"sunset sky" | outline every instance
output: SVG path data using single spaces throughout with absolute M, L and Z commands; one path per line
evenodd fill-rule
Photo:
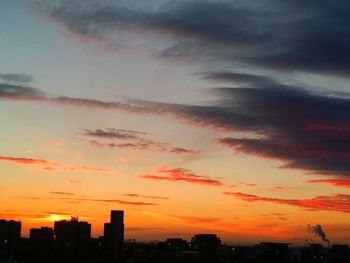
M 2 0 L 0 4 L 0 116 L 1 124 L 0 143 L 0 218 L 22 220 L 22 235 L 26 236 L 32 227 L 53 226 L 53 221 L 78 216 L 80 220 L 91 222 L 94 236 L 102 235 L 104 222 L 108 222 L 111 209 L 125 209 L 126 238 L 142 240 L 160 240 L 170 237 L 190 238 L 194 233 L 216 233 L 227 243 L 253 243 L 261 241 L 280 241 L 303 245 L 306 239 L 322 242 L 309 228 L 320 223 L 332 243 L 350 243 L 350 93 L 349 88 L 350 66 L 350 2 L 345 0 L 336 1 L 270 0 L 87 0 L 83 1 L 57 0 L 38 1 Z

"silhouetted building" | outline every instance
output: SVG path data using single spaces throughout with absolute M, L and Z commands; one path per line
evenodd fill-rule
M 66 221 L 66 220 L 54 222 L 54 229 L 55 239 L 57 251 L 57 255 L 58 259 L 70 262 L 77 262 L 77 260 L 89 257 L 89 249 L 91 230 L 91 225 L 86 222 L 79 222 L 77 218 L 72 217 L 71 221 Z
M 330 253 L 331 262 L 334 263 L 349 263 L 350 261 L 350 250 L 348 245 L 342 245 L 338 244 L 336 245 L 332 245 L 332 247 Z
M 191 240 L 191 248 L 200 252 L 205 253 L 215 253 L 219 252 L 221 245 L 221 241 L 219 237 L 218 237 L 214 234 L 196 234 Z
M 118 259 L 122 258 L 123 251 L 124 235 L 124 211 L 122 210 L 112 210 L 111 213 L 110 219 L 110 223 L 105 223 L 104 226 L 104 244 L 106 252 L 106 255 L 113 258 Z
M 258 256 L 258 262 L 263 263 L 288 263 L 290 258 L 288 246 L 290 244 L 284 243 L 263 242 L 257 246 Z
M 248 262 L 257 262 L 258 254 L 258 252 L 256 246 L 236 246 L 232 248 L 233 252 L 233 262 L 245 263 Z
M 167 238 L 166 241 L 167 245 L 170 250 L 185 250 L 189 249 L 189 245 L 187 241 L 181 238 Z
M 54 238 L 53 229 L 51 228 L 46 227 L 42 227 L 39 229 L 31 229 L 30 232 L 29 254 L 30 262 L 42 262 L 46 263 L 53 262 L 54 258 Z
M 4 256 L 8 256 L 17 257 L 19 253 L 20 244 L 21 230 L 21 222 L 11 220 L 9 221 L 4 220 L 0 220 L 0 255 Z
M 300 262 L 303 263 L 327 263 L 329 262 L 328 251 L 320 244 L 310 244 L 310 247 L 302 248 L 300 252 Z

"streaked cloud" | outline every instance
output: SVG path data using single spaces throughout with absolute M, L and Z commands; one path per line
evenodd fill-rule
M 18 164 L 23 165 L 30 165 L 35 166 L 47 171 L 63 170 L 66 171 L 77 171 L 81 170 L 97 172 L 112 172 L 111 170 L 107 168 L 90 166 L 84 165 L 70 165 L 58 162 L 53 162 L 48 160 L 42 159 L 20 157 L 0 156 L 0 162 L 6 162 Z
M 143 206 L 152 206 L 157 205 L 156 203 L 144 202 L 130 201 L 115 199 L 91 199 L 90 201 L 100 202 L 107 203 L 115 203 L 125 205 Z
M 316 184 L 327 184 L 334 187 L 349 188 L 350 188 L 350 180 L 348 179 L 336 178 L 332 178 L 334 179 L 324 179 L 310 180 L 306 181 L 307 183 Z
M 188 223 L 193 224 L 202 224 L 211 223 L 215 223 L 219 222 L 223 220 L 223 218 L 217 217 L 198 217 L 186 216 L 184 217 L 178 217 L 182 220 Z
M 180 168 L 159 168 L 156 170 L 156 174 L 148 174 L 140 175 L 139 178 L 153 180 L 165 181 L 178 182 L 184 182 L 193 184 L 197 184 L 211 186 L 221 186 L 224 184 L 218 180 L 214 179 L 212 179 L 209 177 L 198 175 L 188 170 Z
M 121 195 L 124 195 L 122 196 L 130 197 L 139 198 L 152 199 L 169 200 L 169 197 L 160 196 L 146 195 L 139 194 L 133 193 L 126 193 Z
M 287 199 L 273 198 L 254 195 L 237 192 L 223 192 L 224 195 L 232 196 L 236 198 L 250 203 L 259 202 L 296 206 L 310 211 L 335 211 L 339 212 L 350 213 L 350 195 L 344 194 L 328 195 L 324 195 L 316 196 L 312 198 L 298 199 Z
M 105 130 L 103 129 L 88 130 L 84 130 L 83 135 L 88 136 L 99 138 L 113 139 L 126 140 L 142 140 L 144 139 L 140 136 L 143 135 L 147 135 L 147 133 L 133 130 L 118 129 L 112 128 L 110 128 Z
M 34 80 L 33 76 L 25 74 L 0 74 L 0 80 L 10 83 L 25 84 L 29 84 L 33 82 Z
M 51 196 L 50 197 L 36 196 L 13 196 L 13 198 L 32 200 L 48 200 L 74 204 L 79 204 L 83 202 L 94 202 L 110 204 L 119 204 L 123 205 L 140 206 L 153 206 L 158 205 L 157 203 L 129 200 L 117 199 L 95 198 L 89 198 L 83 195 L 77 195 L 73 193 L 59 192 L 50 192 Z
M 1 96 L 7 99 L 36 100 L 63 105 L 93 109 L 116 110 L 132 113 L 159 115 L 166 115 L 193 125 L 226 131 L 238 131 L 245 132 L 246 137 L 229 137 L 218 139 L 221 144 L 231 148 L 237 153 L 243 153 L 269 159 L 280 160 L 282 168 L 297 169 L 320 175 L 350 176 L 350 152 L 346 146 L 350 140 L 346 127 L 350 127 L 350 117 L 344 113 L 350 111 L 350 97 L 344 97 L 316 94 L 297 87 L 277 83 L 273 84 L 262 83 L 256 87 L 234 88 L 218 88 L 211 91 L 217 98 L 206 105 L 192 105 L 156 102 L 132 99 L 121 102 L 107 102 L 95 100 L 75 98 L 52 98 L 35 95 L 41 93 L 35 91 L 30 93 L 29 97 L 20 89 L 14 92 L 9 91 L 0 85 L 0 93 L 11 93 L 11 96 Z M 138 146 L 126 144 L 118 147 L 136 147 Z M 110 145 L 117 148 L 117 145 Z
M 52 191 L 48 193 L 51 193 L 49 194 L 58 195 L 73 196 L 76 194 L 70 192 L 56 191 Z
M 150 150 L 179 154 L 194 154 L 196 151 L 192 150 L 179 147 L 174 147 L 168 144 L 170 143 L 160 142 L 146 138 L 147 133 L 133 130 L 128 130 L 111 128 L 107 129 L 85 130 L 83 135 L 100 139 L 116 140 L 123 141 L 118 143 L 112 142 L 106 142 L 108 143 L 102 141 L 90 140 L 90 144 L 98 148 L 123 149 Z

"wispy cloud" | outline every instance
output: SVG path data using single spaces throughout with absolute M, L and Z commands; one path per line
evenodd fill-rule
M 91 140 L 90 143 L 92 145 L 99 148 L 121 149 L 147 150 L 153 150 L 161 152 L 165 152 L 177 154 L 193 154 L 196 152 L 193 150 L 191 150 L 179 147 L 172 147 L 167 145 L 169 144 L 165 143 L 160 143 L 152 141 L 135 142 L 121 143 L 102 143 L 97 141 Z
M 91 199 L 90 201 L 100 202 L 107 203 L 115 203 L 125 205 L 142 206 L 152 206 L 157 205 L 156 203 L 144 202 L 129 201 L 116 199 Z
M 113 172 L 109 169 L 100 167 L 89 166 L 83 165 L 70 165 L 58 162 L 54 162 L 43 159 L 27 158 L 22 157 L 18 157 L 0 156 L 0 161 L 4 162 L 8 162 L 23 165 L 30 165 L 35 166 L 48 171 L 62 170 L 67 171 L 76 171 L 81 170 L 97 172 Z
M 122 149 L 153 150 L 157 151 L 164 152 L 179 154 L 194 154 L 196 151 L 192 150 L 179 147 L 174 147 L 169 145 L 168 143 L 160 142 L 145 138 L 144 136 L 148 135 L 147 133 L 138 131 L 111 128 L 105 130 L 101 129 L 91 130 L 85 130 L 83 135 L 93 137 L 100 139 L 118 140 L 123 142 L 116 143 L 114 142 L 107 142 L 109 143 L 93 140 L 89 140 L 90 144 L 94 146 L 99 148 Z
M 350 195 L 343 194 L 329 195 L 324 195 L 316 196 L 312 198 L 300 199 L 285 199 L 265 197 L 254 195 L 237 192 L 223 192 L 224 195 L 232 196 L 238 199 L 248 202 L 261 202 L 278 204 L 282 204 L 286 205 L 295 206 L 312 211 L 335 211 L 339 212 L 350 213 Z
M 51 193 L 49 194 L 58 195 L 73 196 L 76 194 L 70 192 L 56 191 L 52 191 L 48 193 Z
M 118 204 L 136 206 L 152 206 L 159 205 L 156 203 L 130 200 L 102 198 L 93 198 L 91 197 L 89 198 L 83 195 L 78 195 L 73 193 L 65 192 L 50 192 L 51 196 L 50 197 L 34 196 L 13 196 L 13 198 L 16 198 L 30 200 L 46 200 L 57 201 L 66 203 L 79 204 L 85 202 L 94 202 L 110 204 Z
M 83 135 L 88 136 L 99 138 L 115 139 L 124 140 L 143 140 L 143 135 L 147 135 L 147 133 L 133 130 L 118 129 L 112 128 L 110 128 L 105 130 L 103 129 L 88 130 L 88 129 L 83 132 Z
M 311 180 L 305 181 L 308 183 L 317 184 L 324 183 L 322 184 L 327 184 L 334 187 L 349 188 L 350 188 L 350 179 L 334 178 L 332 179 L 325 179 Z
M 182 220 L 188 223 L 193 224 L 202 224 L 211 223 L 215 223 L 219 222 L 223 220 L 223 218 L 217 217 L 197 217 L 185 216 L 183 217 L 178 217 Z
M 33 82 L 34 80 L 34 79 L 31 75 L 23 74 L 0 74 L 0 80 L 10 83 L 25 84 L 29 84 Z
M 180 168 L 158 168 L 155 175 L 153 174 L 148 174 L 140 175 L 139 177 L 144 179 L 155 180 L 165 181 L 178 182 L 184 182 L 193 184 L 197 184 L 211 186 L 221 186 L 224 184 L 218 180 L 209 178 L 209 177 L 198 175 L 188 170 Z
M 53 211 L 43 212 L 44 214 L 49 215 L 58 215 L 67 216 L 71 216 L 72 214 L 72 213 L 68 211 L 56 210 L 58 211 Z
M 211 90 L 217 97 L 216 101 L 207 105 L 192 105 L 165 103 L 140 100 L 127 100 L 123 102 L 107 102 L 95 100 L 72 98 L 50 98 L 41 96 L 39 92 L 17 87 L 12 91 L 0 86 L 0 98 L 20 100 L 36 100 L 92 109 L 119 110 L 131 113 L 165 115 L 181 120 L 192 125 L 228 131 L 240 131 L 250 135 L 243 137 L 226 137 L 219 140 L 222 145 L 232 148 L 235 152 L 258 156 L 264 158 L 280 160 L 282 168 L 297 169 L 317 174 L 350 177 L 350 155 L 349 148 L 343 146 L 348 145 L 350 138 L 346 127 L 350 127 L 350 117 L 344 113 L 350 111 L 350 98 L 333 96 L 318 95 L 290 85 L 261 83 L 258 87 L 242 88 L 222 88 Z M 110 147 L 142 147 L 142 145 L 127 144 L 110 144 Z M 177 148 L 167 148 L 171 151 Z
M 139 198 L 154 199 L 167 200 L 170 198 L 168 197 L 161 196 L 145 195 L 133 193 L 126 193 L 121 195 L 124 195 L 122 196 L 131 197 Z

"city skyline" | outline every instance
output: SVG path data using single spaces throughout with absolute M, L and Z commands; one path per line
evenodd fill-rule
M 115 251 L 119 254 L 122 250 L 124 242 L 129 242 L 133 243 L 143 241 L 124 237 L 125 228 L 124 219 L 124 210 L 110 210 L 110 222 L 105 222 L 103 232 L 101 235 L 93 236 L 91 231 L 92 226 L 89 222 L 79 220 L 79 216 L 72 216 L 68 219 L 62 219 L 53 221 L 52 227 L 48 226 L 40 226 L 37 228 L 30 228 L 29 235 L 24 237 L 22 234 L 22 221 L 9 220 L 0 217 L 0 223 L 4 224 L 0 226 L 0 243 L 8 244 L 10 242 L 6 236 L 6 235 L 15 237 L 16 242 L 20 242 L 20 238 L 36 238 L 41 235 L 40 231 L 43 231 L 44 236 L 50 233 L 56 242 L 65 244 L 71 242 L 64 239 L 72 239 L 72 236 L 80 236 L 84 239 L 88 238 L 92 238 L 101 240 L 109 251 Z M 312 226 L 308 225 L 309 231 L 317 236 L 319 240 L 307 239 L 305 241 L 304 246 L 308 246 L 312 244 L 322 245 L 325 241 L 329 249 L 331 243 L 324 232 L 321 225 Z M 187 240 L 182 239 L 176 236 L 168 236 L 166 240 L 181 240 L 188 241 L 205 236 L 212 238 L 221 245 L 221 239 L 213 233 L 204 233 L 200 234 L 196 233 L 193 237 Z M 150 238 L 146 242 L 165 242 L 163 241 Z M 241 245 L 238 240 L 235 242 L 222 245 L 225 245 Z M 276 243 L 274 244 L 279 244 L 292 245 L 287 243 Z M 259 242 L 262 243 L 273 243 L 275 242 Z M 9 231 L 5 231 L 5 230 L 8 226 Z M 339 245 L 336 242 L 335 245 Z
M 73 216 L 92 223 L 92 236 L 100 236 L 110 215 L 106 211 L 120 209 L 125 210 L 125 237 L 138 240 L 159 239 L 172 236 L 188 239 L 197 233 L 216 233 L 225 242 L 252 244 L 262 240 L 300 244 L 308 240 L 323 240 L 317 235 L 318 225 L 332 243 L 350 243 L 350 116 L 350 94 L 349 90 L 350 60 L 348 55 L 350 31 L 348 27 L 350 7 L 346 0 L 311 3 L 300 1 L 253 0 L 248 2 L 239 0 L 155 0 L 89 1 L 42 0 L 20 1 L 5 0 L 0 2 L 0 118 L 2 122 L 0 137 L 0 218 L 22 221 L 22 234 L 27 237 L 31 228 L 53 225 L 53 221 L 68 220 Z
M 254 262 L 279 263 L 348 263 L 350 258 L 350 249 L 348 244 L 331 244 L 320 225 L 309 227 L 312 231 L 329 244 L 325 247 L 321 244 L 306 241 L 305 246 L 291 247 L 289 243 L 271 242 L 260 242 L 250 246 L 238 244 L 232 245 L 223 243 L 220 237 L 213 233 L 194 234 L 188 241 L 178 237 L 168 237 L 164 240 L 156 240 L 144 243 L 133 240 L 124 240 L 124 210 L 110 210 L 110 223 L 105 223 L 103 236 L 96 238 L 91 237 L 91 224 L 72 216 L 70 220 L 55 221 L 53 228 L 47 227 L 31 228 L 29 238 L 21 237 L 21 222 L 0 219 L 0 259 L 5 262 L 33 262 L 37 263 L 72 262 L 94 262 L 98 263 L 117 262 L 182 262 L 215 262 L 250 263 Z

